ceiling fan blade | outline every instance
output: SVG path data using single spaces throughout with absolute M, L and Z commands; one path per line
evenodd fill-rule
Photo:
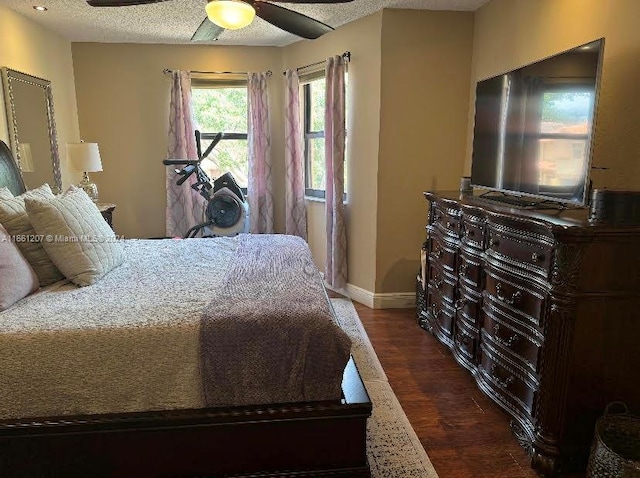
M 125 6 L 140 5 L 156 3 L 164 2 L 170 0 L 87 0 L 87 2 L 90 6 L 97 7 L 114 7 Z
M 206 17 L 205 18 L 191 38 L 190 42 L 197 42 L 212 41 L 216 40 L 219 36 L 225 29 L 215 24 Z
M 282 2 L 294 4 L 328 4 L 349 3 L 355 0 L 269 0 L 275 2 Z
M 331 32 L 333 28 L 321 22 L 302 14 L 276 5 L 261 1 L 251 0 L 253 1 L 247 2 L 252 4 L 256 12 L 257 16 L 277 27 L 288 32 L 307 39 L 315 39 L 326 33 Z

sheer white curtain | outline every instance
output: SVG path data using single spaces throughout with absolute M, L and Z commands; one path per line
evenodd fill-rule
M 333 56 L 326 61 L 325 148 L 326 174 L 326 215 L 327 257 L 325 269 L 325 282 L 336 289 L 343 289 L 347 283 L 347 244 L 344 205 L 343 201 L 344 191 L 344 171 L 346 126 L 345 119 L 345 86 L 346 60 L 341 56 Z
M 249 112 L 248 133 L 249 161 L 248 197 L 250 220 L 250 233 L 273 233 L 274 229 L 272 173 L 272 164 L 270 146 L 269 102 L 266 73 L 248 73 L 248 108 Z
M 307 223 L 305 197 L 304 166 L 304 155 L 302 137 L 302 128 L 300 112 L 300 83 L 298 74 L 296 70 L 285 70 L 285 163 L 286 167 L 285 190 L 285 202 L 286 234 L 295 235 L 307 240 Z
M 195 137 L 195 132 L 191 102 L 191 80 L 189 71 L 173 71 L 172 76 L 172 81 L 170 105 L 167 159 L 198 159 Z M 167 166 L 166 172 L 167 206 L 166 213 L 166 235 L 170 237 L 182 236 L 193 226 L 202 222 L 204 200 L 191 186 L 196 180 L 194 175 L 181 185 L 176 185 L 177 178 L 173 166 Z

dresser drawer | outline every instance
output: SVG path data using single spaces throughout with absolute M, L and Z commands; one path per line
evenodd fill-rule
M 428 280 L 428 285 L 441 294 L 439 295 L 448 301 L 451 307 L 453 307 L 455 294 L 456 280 L 455 276 L 447 272 L 439 262 L 440 261 L 430 261 L 429 265 Z
M 461 238 L 463 244 L 481 251 L 484 247 L 485 223 L 481 211 L 469 206 L 462 206 L 462 213 Z
M 478 330 L 480 325 L 481 300 L 481 296 L 476 292 L 463 286 L 460 286 L 459 291 L 459 297 L 455 302 L 457 315 L 468 323 L 472 327 Z
M 427 292 L 427 314 L 429 317 L 429 323 L 432 328 L 434 333 L 447 342 L 452 343 L 453 333 L 454 310 L 442 297 L 438 290 L 435 290 L 430 283 Z
M 458 274 L 461 283 L 469 287 L 472 287 L 479 291 L 482 289 L 482 269 L 480 256 L 472 254 L 467 248 L 463 248 L 459 258 Z
M 429 252 L 430 260 L 437 259 L 443 267 L 453 274 L 456 269 L 456 255 L 457 245 L 449 243 L 445 239 L 441 237 L 439 233 L 436 232 L 430 236 L 429 245 Z
M 498 351 L 489 344 L 481 339 L 480 348 L 480 361 L 478 369 L 482 379 L 491 384 L 493 390 L 504 399 L 520 408 L 528 414 L 533 415 L 534 404 L 538 388 L 538 383 L 525 372 L 518 369 L 517 365 L 504 358 L 500 357 Z
M 536 273 L 544 278 L 548 277 L 549 270 L 551 263 L 553 247 L 553 241 L 550 237 L 526 235 L 524 232 L 489 224 L 486 239 L 486 254 L 510 265 L 514 265 Z
M 482 316 L 482 328 L 483 340 L 489 340 L 495 345 L 497 349 L 501 349 L 505 352 L 510 354 L 520 363 L 534 373 L 539 372 L 539 363 L 543 341 L 542 335 L 538 332 L 534 330 L 526 330 L 526 327 L 516 324 L 506 316 L 502 315 L 498 309 L 493 308 L 492 303 L 485 303 L 483 307 Z
M 434 213 L 432 224 L 441 230 L 452 236 L 459 238 L 461 227 L 461 213 L 459 209 L 452 208 L 443 203 L 437 203 L 433 209 Z
M 458 352 L 466 358 L 471 363 L 475 364 L 476 360 L 476 350 L 478 342 L 478 333 L 467 325 L 465 321 L 457 320 L 454 341 L 454 345 Z
M 487 264 L 485 267 L 485 274 L 484 295 L 507 311 L 521 315 L 529 322 L 537 326 L 541 326 L 545 311 L 545 303 L 546 293 L 536 285 L 528 281 L 521 280 L 512 275 L 505 277 L 505 274 L 498 271 Z

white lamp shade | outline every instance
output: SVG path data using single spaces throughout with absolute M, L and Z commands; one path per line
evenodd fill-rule
M 19 143 L 19 152 L 20 168 L 22 172 L 34 172 L 33 156 L 31 147 L 31 143 Z
M 98 145 L 97 143 L 67 143 L 67 156 L 71 168 L 78 171 L 87 172 L 103 171 Z
M 224 28 L 233 30 L 242 28 L 248 26 L 253 20 L 255 16 L 255 10 L 252 5 L 241 0 L 210 0 L 205 8 L 208 18 L 214 23 Z

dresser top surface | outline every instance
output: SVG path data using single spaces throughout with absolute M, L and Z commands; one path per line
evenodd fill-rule
M 439 200 L 450 201 L 458 205 L 475 207 L 498 214 L 524 220 L 539 222 L 553 229 L 569 230 L 577 228 L 583 231 L 588 230 L 602 233 L 609 232 L 616 233 L 625 232 L 640 233 L 640 225 L 622 225 L 590 220 L 588 207 L 565 207 L 561 204 L 546 203 L 540 207 L 532 206 L 525 207 L 508 204 L 477 193 L 462 193 L 458 191 L 427 191 L 423 194 L 429 200 Z

